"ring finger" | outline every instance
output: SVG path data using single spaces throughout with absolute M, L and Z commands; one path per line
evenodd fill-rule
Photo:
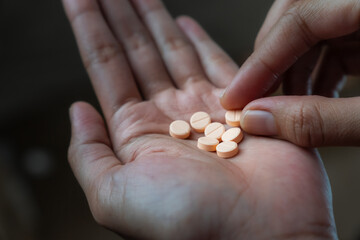
M 109 25 L 117 39 L 121 42 L 125 50 L 138 84 L 145 98 L 150 98 L 157 93 L 170 88 L 174 87 L 164 65 L 155 45 L 149 33 L 142 23 L 128 0 L 103 0 L 101 3 L 104 13 L 108 20 Z

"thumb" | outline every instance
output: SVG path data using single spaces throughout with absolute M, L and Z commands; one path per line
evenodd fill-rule
M 243 110 L 243 114 L 241 118 L 241 125 L 244 131 L 256 135 L 273 136 L 278 138 L 287 140 L 301 146 L 308 147 L 314 147 L 336 145 L 349 145 L 360 146 L 360 97 L 334 99 L 317 96 L 281 96 L 279 97 L 272 97 L 256 100 L 248 104 Z
M 72 133 L 70 146 L 68 152 L 68 160 L 76 178 L 83 189 L 91 205 L 91 199 L 99 198 L 94 190 L 99 188 L 93 187 L 100 183 L 99 178 L 100 178 L 113 167 L 121 164 L 115 156 L 112 150 L 110 141 L 105 124 L 101 116 L 90 104 L 83 102 L 78 102 L 73 104 L 70 110 L 70 116 Z
M 253 100 L 264 96 L 272 92 L 273 88 L 280 82 L 280 77 L 302 56 L 318 43 L 324 40 L 345 36 L 359 30 L 360 4 L 360 0 L 311 0 L 309 1 L 295 1 L 283 14 L 264 37 L 260 44 L 242 66 L 227 89 L 221 97 L 221 104 L 227 109 L 241 109 L 248 103 Z

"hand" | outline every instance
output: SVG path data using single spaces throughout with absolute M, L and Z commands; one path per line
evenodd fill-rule
M 223 105 L 227 108 L 242 108 L 252 100 L 271 94 L 282 81 L 284 94 L 300 95 L 315 94 L 330 97 L 336 97 L 344 82 L 346 75 L 360 75 L 360 29 L 359 25 L 360 9 L 360 2 L 356 0 L 343 1 L 339 0 L 323 0 L 285 1 L 277 0 L 273 5 L 257 38 L 254 52 L 241 68 L 222 99 Z M 273 136 L 288 140 L 298 145 L 314 147 L 326 145 L 360 145 L 360 114 L 358 110 L 360 105 L 360 98 L 334 100 L 320 97 L 278 97 L 258 100 L 251 103 L 245 107 L 242 122 L 244 130 L 252 134 Z M 316 84 L 312 86 L 312 78 Z
M 94 108 L 86 103 L 76 103 L 71 107 L 72 137 L 69 153 L 69 160 L 74 173 L 85 193 L 95 220 L 123 236 L 139 239 L 295 239 L 336 238 L 336 231 L 333 217 L 330 186 L 323 166 L 317 154 L 312 150 L 300 148 L 283 141 L 265 138 L 246 136 L 240 147 L 240 154 L 228 160 L 218 158 L 216 154 L 201 151 L 195 146 L 198 135 L 193 134 L 189 140 L 172 139 L 168 133 L 169 124 L 176 119 L 188 120 L 192 113 L 202 110 L 210 113 L 214 121 L 224 121 L 224 112 L 218 100 L 218 95 L 234 76 L 238 68 L 192 19 L 182 16 L 175 23 L 158 0 L 102 0 L 63 0 L 67 14 L 73 27 L 83 60 L 91 79 L 105 116 L 106 125 Z

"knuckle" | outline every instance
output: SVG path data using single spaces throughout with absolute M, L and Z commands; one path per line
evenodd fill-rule
M 219 53 L 211 55 L 211 62 L 212 62 L 219 65 L 226 65 L 230 64 L 231 61 L 230 58 L 223 54 Z
M 164 50 L 167 51 L 178 51 L 189 46 L 188 42 L 182 38 L 180 37 L 174 37 L 168 36 L 170 37 L 167 37 L 164 43 Z
M 150 45 L 150 41 L 149 37 L 144 34 L 140 33 L 132 33 L 125 42 L 127 45 L 128 49 L 132 50 L 133 51 L 138 51 Z
M 313 7 L 309 7 L 301 1 L 300 1 L 293 3 L 293 6 L 288 9 L 284 14 L 284 20 L 287 21 L 292 24 L 294 28 L 298 30 L 300 33 L 299 37 L 300 37 L 304 44 L 306 48 L 310 48 L 311 47 L 317 42 L 320 40 L 314 33 L 312 30 L 311 26 L 308 24 L 309 20 L 313 17 L 314 13 Z
M 86 68 L 87 69 L 88 69 L 98 64 L 105 64 L 111 61 L 117 56 L 122 53 L 122 51 L 119 45 L 114 43 L 103 43 L 99 42 L 101 43 L 96 43 L 89 52 L 85 55 L 84 60 L 84 64 Z
M 323 132 L 323 123 L 322 118 L 320 112 L 320 107 L 316 104 L 308 105 L 304 103 L 297 106 L 297 109 L 295 109 L 295 114 L 291 113 L 287 116 L 286 121 L 285 127 L 286 133 L 285 132 L 287 138 L 290 139 L 300 146 L 309 147 L 314 147 L 319 146 L 324 144 L 325 138 Z

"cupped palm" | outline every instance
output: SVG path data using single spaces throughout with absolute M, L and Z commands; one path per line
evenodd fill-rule
M 128 102 L 115 113 L 109 124 L 109 131 L 116 156 L 111 156 L 113 165 L 93 178 L 93 192 L 89 198 L 94 216 L 101 223 L 127 236 L 135 236 L 146 239 L 269 239 L 317 237 L 330 237 L 334 230 L 331 208 L 330 186 L 320 159 L 312 150 L 299 148 L 285 141 L 246 135 L 243 142 L 239 145 L 240 153 L 232 159 L 220 159 L 216 154 L 199 150 L 196 146 L 196 140 L 200 135 L 193 132 L 189 140 L 174 139 L 168 135 L 169 122 L 178 119 L 188 120 L 191 114 L 197 111 L 205 111 L 211 114 L 214 121 L 224 122 L 224 111 L 218 104 L 217 90 L 200 86 L 191 93 L 179 91 L 166 91 L 159 94 L 156 100 L 141 102 Z M 102 164 L 100 158 L 97 164 Z
M 93 107 L 85 103 L 76 103 L 71 107 L 72 137 L 69 152 L 69 160 L 74 173 L 86 195 L 92 212 L 98 222 L 122 235 L 137 239 L 276 239 L 335 238 L 335 227 L 332 214 L 329 182 L 320 159 L 314 150 L 301 148 L 281 140 L 246 135 L 239 146 L 239 154 L 229 159 L 220 159 L 216 154 L 198 150 L 195 142 L 200 135 L 193 132 L 188 140 L 173 139 L 168 133 L 169 124 L 174 120 L 180 119 L 188 121 L 191 115 L 198 111 L 208 112 L 214 121 L 224 122 L 225 110 L 220 106 L 219 97 L 239 69 L 230 59 L 206 34 L 192 19 L 182 17 L 175 23 L 158 0 L 125 0 L 63 0 L 68 16 L 70 20 L 86 67 L 105 116 L 105 123 Z

